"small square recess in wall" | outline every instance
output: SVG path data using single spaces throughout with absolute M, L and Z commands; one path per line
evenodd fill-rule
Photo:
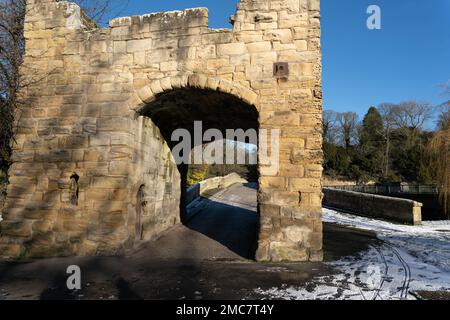
M 273 72 L 275 77 L 278 78 L 287 78 L 289 75 L 289 64 L 286 62 L 276 62 L 275 64 L 274 62 Z

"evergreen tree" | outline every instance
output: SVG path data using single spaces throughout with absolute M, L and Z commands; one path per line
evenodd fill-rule
M 382 171 L 382 164 L 385 140 L 383 134 L 384 129 L 381 115 L 375 107 L 371 107 L 365 116 L 361 127 L 359 131 L 359 143 L 357 156 L 356 160 L 361 170 L 366 173 L 369 177 L 376 178 L 380 178 Z

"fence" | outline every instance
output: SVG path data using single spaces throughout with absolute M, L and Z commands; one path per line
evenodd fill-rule
M 401 184 L 399 185 L 367 185 L 345 186 L 335 186 L 329 187 L 335 189 L 349 191 L 366 193 L 375 194 L 385 194 L 383 195 L 400 193 L 409 194 L 438 194 L 439 192 L 437 185 L 411 185 Z

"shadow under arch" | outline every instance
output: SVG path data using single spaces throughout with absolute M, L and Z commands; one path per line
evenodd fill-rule
M 190 132 L 192 148 L 196 146 L 194 139 L 194 121 L 201 121 L 202 127 L 202 134 L 209 129 L 218 129 L 225 138 L 227 129 L 240 129 L 245 132 L 250 129 L 259 130 L 259 114 L 256 104 L 256 94 L 239 86 L 234 86 L 230 81 L 214 81 L 209 78 L 203 78 L 201 86 L 199 77 L 187 77 L 184 86 L 177 80 L 172 80 L 175 84 L 179 82 L 180 86 L 174 85 L 170 88 L 154 94 L 150 87 L 159 87 L 163 81 L 159 80 L 159 85 L 153 84 L 146 89 L 148 97 L 135 109 L 136 115 L 150 118 L 157 127 L 171 150 L 180 141 L 172 141 L 172 133 L 178 129 L 185 129 Z M 186 208 L 185 193 L 186 195 L 188 164 L 177 164 L 181 179 L 181 190 L 180 213 L 181 221 L 185 224 Z M 210 230 L 203 233 L 214 240 L 214 233 Z M 255 104 L 249 104 L 251 100 Z M 254 228 L 258 228 L 257 222 Z M 246 143 L 250 141 L 239 141 Z M 150 96 L 149 89 L 152 93 Z

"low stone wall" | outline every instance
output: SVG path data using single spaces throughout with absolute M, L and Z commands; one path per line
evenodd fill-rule
M 422 220 L 425 221 L 441 220 L 445 218 L 443 207 L 441 205 L 439 199 L 439 194 L 431 194 L 423 193 L 425 194 L 415 193 L 394 193 L 390 194 L 385 196 L 387 196 L 411 200 L 422 203 L 422 210 L 421 208 L 422 216 Z
M 375 218 L 390 220 L 397 222 L 415 225 L 420 225 L 422 221 L 421 209 L 422 204 L 418 202 L 410 200 L 376 195 L 349 191 L 339 190 L 328 188 L 324 188 L 323 191 L 324 195 L 323 204 L 324 206 L 343 210 L 351 212 L 355 214 Z
M 186 204 L 189 204 L 197 198 L 201 196 L 205 191 L 215 189 L 221 189 L 226 188 L 231 185 L 237 183 L 246 183 L 247 181 L 234 172 L 228 175 L 223 177 L 216 177 L 204 180 L 192 186 L 187 190 L 186 199 Z

